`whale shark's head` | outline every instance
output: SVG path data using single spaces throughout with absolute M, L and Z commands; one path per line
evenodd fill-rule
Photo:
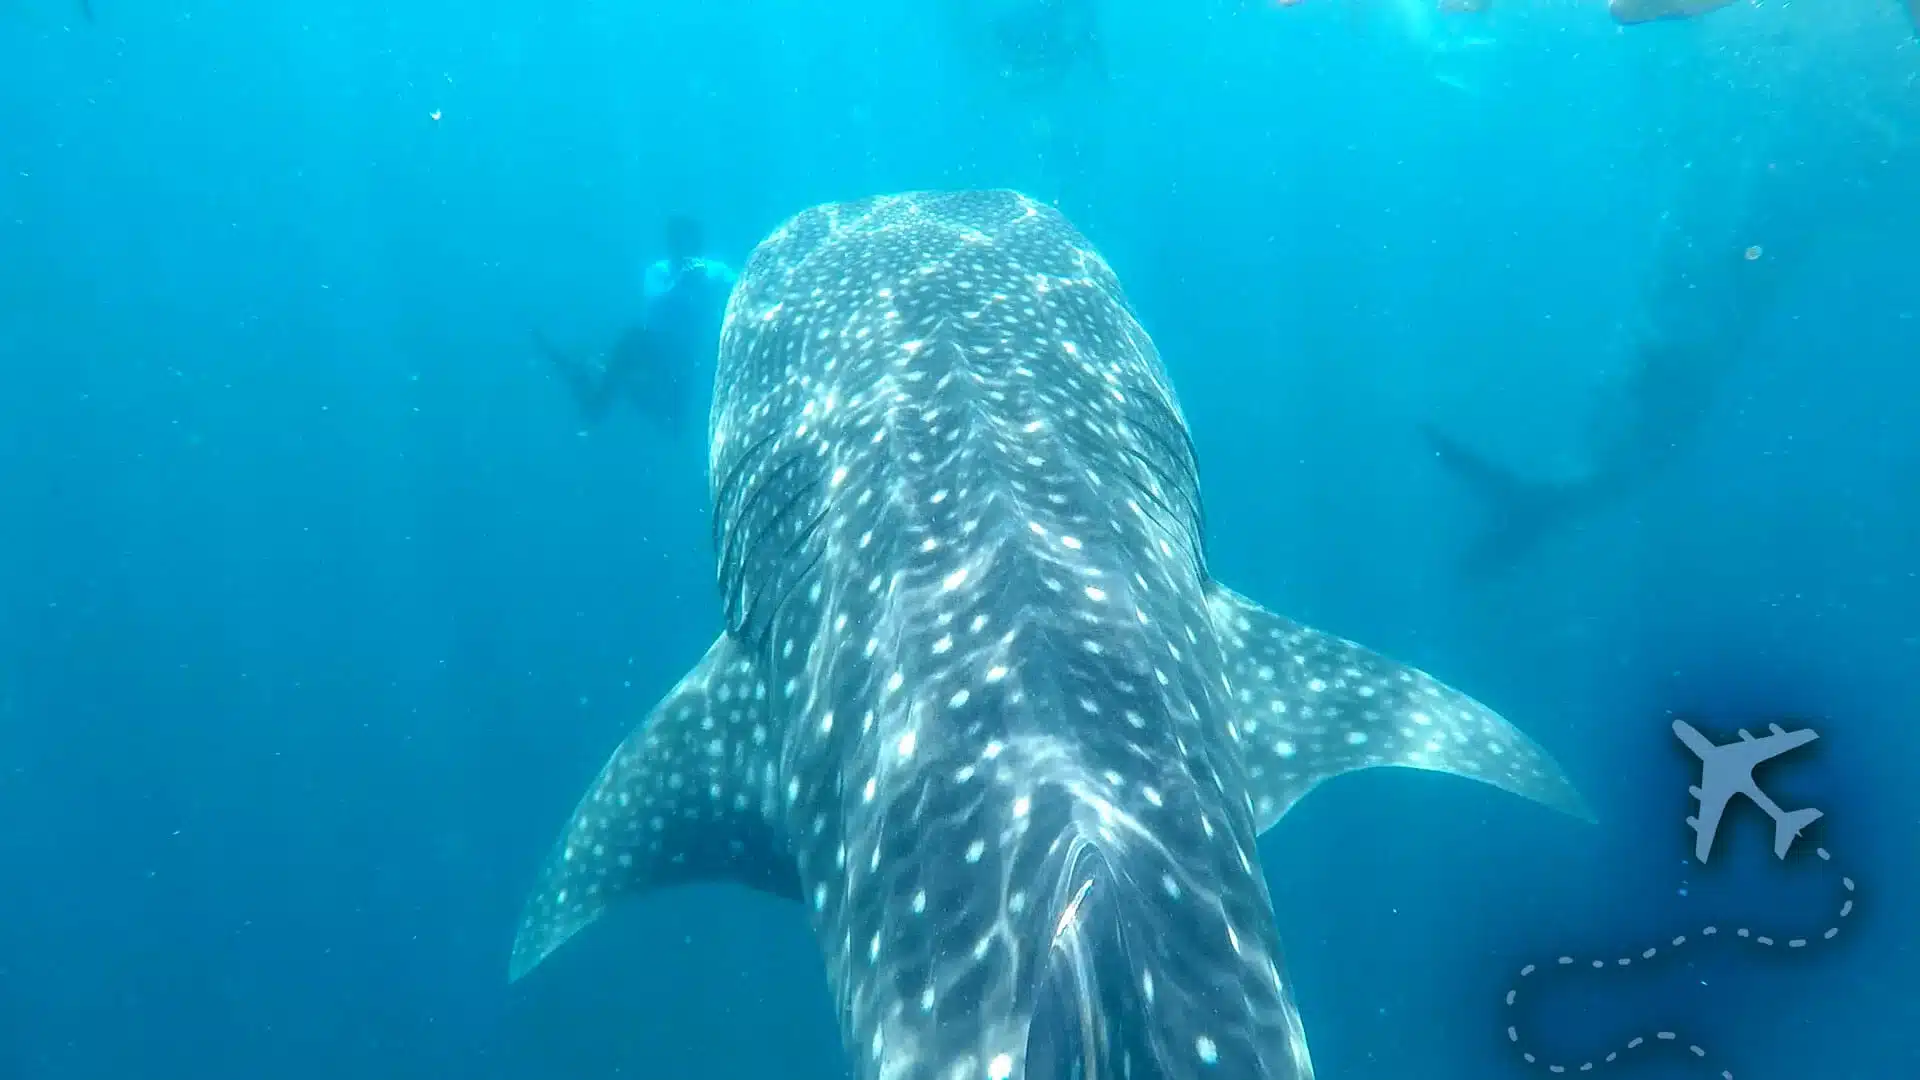
M 1579 802 L 1548 758 L 1490 711 L 1421 674 L 1262 610 L 1209 578 L 1195 455 L 1161 362 L 1107 264 L 1057 212 L 1009 191 L 897 196 L 812 209 L 783 225 L 749 259 L 727 309 L 711 425 L 714 529 L 727 632 L 612 760 L 576 815 L 525 915 L 513 970 L 526 971 L 621 893 L 677 879 L 723 876 L 801 900 L 822 946 L 848 1049 L 863 1080 L 1304 1080 L 1312 1069 L 1285 975 L 1255 838 L 1323 777 L 1386 763 L 1461 772 L 1574 809 Z
M 777 700 L 792 703 L 778 770 L 789 780 L 782 814 L 855 1049 L 875 1077 L 1053 1077 L 1075 1062 L 1090 1076 L 1297 1076 L 1305 1068 L 1258 863 L 1253 812 L 1233 738 L 1227 661 L 1210 618 L 1194 455 L 1159 360 L 1106 264 L 1057 212 L 1008 192 L 874 200 L 801 216 L 756 252 L 733 299 L 723 346 L 714 442 L 721 575 L 735 634 L 762 657 Z

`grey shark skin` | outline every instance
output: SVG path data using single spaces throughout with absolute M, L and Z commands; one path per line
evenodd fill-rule
M 1320 780 L 1358 767 L 1400 765 L 1462 773 L 1583 816 L 1581 799 L 1547 754 L 1490 710 L 1420 673 L 1264 610 L 1208 577 L 1195 458 L 1165 370 L 1106 263 L 1058 212 L 1011 191 L 897 195 L 813 208 L 783 224 L 753 253 L 728 306 L 711 422 L 714 523 L 727 630 L 613 756 L 567 826 L 523 915 L 509 971 L 518 979 L 620 898 L 677 881 L 729 880 L 801 902 L 823 950 L 846 1046 L 861 1080 L 1201 1080 L 1306 1080 L 1312 1068 L 1284 969 L 1255 838 Z

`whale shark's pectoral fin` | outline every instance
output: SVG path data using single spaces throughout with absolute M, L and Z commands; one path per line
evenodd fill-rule
M 784 844 L 767 820 L 775 783 L 774 758 L 777 734 L 769 729 L 764 684 L 742 649 L 724 634 L 615 752 L 580 803 L 543 868 L 538 886 L 527 901 L 512 950 L 509 978 L 516 981 L 598 917 L 615 899 L 665 885 L 701 881 L 731 881 L 787 898 L 798 898 L 798 879 Z
M 1265 832 L 1318 783 L 1342 773 L 1375 766 L 1398 766 L 1446 772 L 1485 782 L 1591 822 L 1595 819 L 1582 797 L 1549 754 L 1493 710 L 1428 675 L 1352 643 L 1273 614 L 1228 589 L 1217 586 L 1210 600 L 1215 624 L 1228 655 L 1234 692 L 1240 704 L 1238 726 L 1258 828 Z

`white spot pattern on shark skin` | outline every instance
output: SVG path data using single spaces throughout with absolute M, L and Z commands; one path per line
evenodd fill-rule
M 1236 659 L 1229 677 L 1243 695 L 1239 729 L 1249 742 L 1245 763 L 1259 830 L 1266 831 L 1318 783 L 1342 773 L 1370 767 L 1393 766 L 1448 772 L 1480 780 L 1591 822 L 1592 813 L 1550 755 L 1496 712 L 1428 675 L 1374 653 L 1354 643 L 1299 624 L 1265 610 L 1231 590 L 1217 586 L 1211 597 L 1216 624 L 1228 638 L 1228 653 Z
M 517 979 L 602 913 L 610 899 L 637 886 L 652 887 L 676 882 L 726 877 L 796 901 L 801 896 L 780 837 L 765 825 L 773 791 L 774 756 L 750 737 L 765 715 L 755 667 L 723 638 L 652 712 L 647 722 L 617 749 L 577 809 L 525 911 L 509 973 Z M 718 846 L 705 842 L 714 834 L 730 838 Z
M 631 818 L 600 819 L 591 796 L 567 836 L 590 840 L 649 821 L 679 825 L 691 792 L 748 792 L 741 817 L 692 817 L 660 846 L 668 860 L 741 842 L 747 860 L 705 870 L 804 896 L 859 1080 L 1051 1080 L 1071 1068 L 1137 1080 L 1311 1080 L 1306 1040 L 1288 989 L 1258 853 L 1247 747 L 1272 746 L 1267 705 L 1336 708 L 1347 684 L 1337 667 L 1288 667 L 1221 620 L 1223 593 L 1206 574 L 1198 470 L 1183 418 L 1157 354 L 1106 263 L 1057 212 L 1010 191 L 896 196 L 818 207 L 783 223 L 751 256 L 727 308 L 710 430 L 717 573 L 727 630 L 708 659 L 744 663 L 728 701 L 751 703 L 745 720 L 721 715 L 711 730 L 731 779 L 697 770 L 671 732 L 680 709 L 657 709 L 623 774 L 681 777 Z M 522 926 L 516 974 L 584 924 L 550 886 L 595 881 L 593 867 L 556 859 Z M 1299 729 L 1297 764 L 1325 772 L 1349 760 L 1352 745 Z M 604 896 L 662 883 L 649 873 L 602 879 Z M 1276 673 L 1256 696 L 1240 673 L 1251 665 Z M 1373 657 L 1383 678 L 1404 670 Z

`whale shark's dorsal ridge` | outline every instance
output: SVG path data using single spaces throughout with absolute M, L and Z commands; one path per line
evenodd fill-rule
M 515 940 L 511 974 L 523 975 L 619 897 L 687 879 L 729 880 L 801 900 L 822 948 L 847 1048 L 860 1080 L 1307 1080 L 1313 1072 L 1287 981 L 1255 839 L 1318 781 L 1353 768 L 1398 765 L 1458 772 L 1582 815 L 1580 797 L 1545 753 L 1489 709 L 1419 672 L 1266 611 L 1212 581 L 1206 569 L 1198 473 L 1183 417 L 1157 354 L 1108 265 L 1059 213 L 1014 192 L 906 194 L 813 208 L 784 223 L 751 256 L 728 306 L 711 421 L 715 543 L 727 631 L 607 764 L 551 856 Z

